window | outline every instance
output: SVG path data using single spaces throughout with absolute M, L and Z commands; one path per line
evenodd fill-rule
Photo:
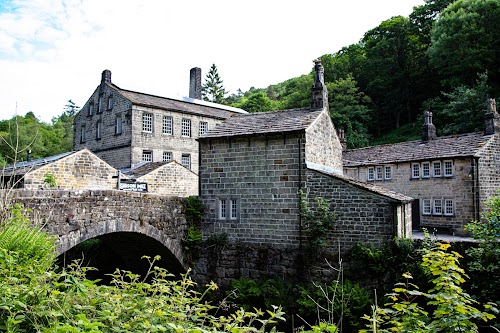
M 390 166 L 385 166 L 385 179 L 392 179 L 392 167 Z
M 173 118 L 170 116 L 165 116 L 163 117 L 163 121 L 162 130 L 163 134 L 168 135 L 173 135 Z
M 152 151 L 146 150 L 144 150 L 142 154 L 142 161 L 147 162 L 152 162 L 153 160 L 153 155 Z
M 444 176 L 447 177 L 453 176 L 453 164 L 451 160 L 447 160 L 449 161 L 444 161 Z
M 429 178 L 430 176 L 430 162 L 423 162 L 422 165 L 422 178 Z
M 453 215 L 454 213 L 453 200 L 451 199 L 445 199 L 444 202 L 444 215 Z
M 114 129 L 115 127 L 115 135 L 122 134 L 122 120 L 121 115 L 116 115 L 115 120 Z
M 425 215 L 430 215 L 432 213 L 431 208 L 431 200 L 429 199 L 423 199 L 422 204 L 422 214 Z
M 182 119 L 181 135 L 184 137 L 191 137 L 191 121 L 188 119 Z
M 203 135 L 204 134 L 208 131 L 208 122 L 205 122 L 201 121 L 199 127 L 199 136 Z
M 86 128 L 87 127 L 83 126 L 81 128 L 81 136 L 80 143 L 85 143 L 86 139 Z
M 434 212 L 432 212 L 436 215 L 442 215 L 443 212 L 442 201 L 441 199 L 434 199 Z
M 376 166 L 376 179 L 378 180 L 382 180 L 383 178 L 383 168 L 382 166 L 378 166 L 377 168 Z
M 441 166 L 441 162 L 439 161 L 434 161 L 433 164 L 433 177 L 441 177 L 442 175 Z
M 410 166 L 412 166 L 412 171 L 411 178 L 420 178 L 420 164 L 418 163 L 414 163 Z
M 143 113 L 142 122 L 143 120 L 143 132 L 150 133 L 154 132 L 153 131 L 153 115 L 150 113 Z
M 114 104 L 113 94 L 112 96 L 111 94 L 108 98 L 108 102 L 107 109 L 110 110 L 113 108 Z
M 367 173 L 367 180 L 369 181 L 373 181 L 375 178 L 374 173 L 374 169 L 375 168 L 372 167 L 368 168 Z
M 94 113 L 94 104 L 92 101 L 89 105 L 88 114 L 90 116 L 92 116 Z
M 231 220 L 233 220 L 237 219 L 238 215 L 238 200 L 234 199 L 230 199 L 229 202 L 230 216 L 229 216 Z
M 98 99 L 98 106 L 97 113 L 99 113 L 103 111 L 103 98 L 102 94 L 101 94 Z
M 163 152 L 163 161 L 166 162 L 170 162 L 172 159 L 172 152 Z
M 191 158 L 189 154 L 182 154 L 181 160 L 181 164 L 185 167 L 189 169 L 191 169 Z
M 99 140 L 102 138 L 102 123 L 100 120 L 96 122 L 96 139 Z
M 222 199 L 220 200 L 219 201 L 219 218 L 222 219 L 226 219 L 227 215 L 226 199 Z

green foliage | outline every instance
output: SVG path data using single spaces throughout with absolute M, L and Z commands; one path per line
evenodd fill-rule
M 46 173 L 44 176 L 44 184 L 46 184 L 51 188 L 53 188 L 57 186 L 56 177 L 51 173 Z
M 223 104 L 225 100 L 225 96 L 227 93 L 223 85 L 223 81 L 220 77 L 216 65 L 213 63 L 210 69 L 205 78 L 205 82 L 202 86 L 202 95 L 204 100 L 216 103 Z
M 277 102 L 270 99 L 265 92 L 261 91 L 257 91 L 252 93 L 248 96 L 243 96 L 240 103 L 233 104 L 237 107 L 241 108 L 249 112 L 259 112 L 275 110 L 279 109 L 280 103 Z
M 302 190 L 300 193 L 300 213 L 303 220 L 303 224 L 304 228 L 307 233 L 308 241 L 310 249 L 313 253 L 319 254 L 318 251 L 326 248 L 328 231 L 332 228 L 335 216 L 330 210 L 330 202 L 320 197 L 315 197 L 315 204 L 311 208 L 306 194 Z
M 412 123 L 406 124 L 394 130 L 384 134 L 375 139 L 371 141 L 371 145 L 375 145 L 396 143 L 414 140 L 419 140 L 421 137 L 422 126 L 422 122 L 417 121 L 416 123 Z
M 259 280 L 244 278 L 240 278 L 231 281 L 231 290 L 228 294 L 229 298 L 239 306 L 247 310 L 251 310 L 255 307 L 260 308 L 271 308 L 272 305 L 278 305 L 282 306 L 286 309 L 293 307 L 294 299 L 293 285 L 282 279 L 273 279 Z
M 184 202 L 185 206 L 187 223 L 188 226 L 183 237 L 181 241 L 183 247 L 188 261 L 191 261 L 201 248 L 203 243 L 202 236 L 201 228 L 201 224 L 203 217 L 204 207 L 203 203 L 199 197 L 195 196 L 191 196 L 186 198 Z
M 408 281 L 413 278 L 409 272 L 402 275 L 407 281 L 403 283 L 397 283 L 392 293 L 388 294 L 390 301 L 383 307 L 374 306 L 372 316 L 367 315 L 363 317 L 369 322 L 368 329 L 361 330 L 360 333 L 369 332 L 477 332 L 477 322 L 490 320 L 496 317 L 491 312 L 498 312 L 490 303 L 484 305 L 486 311 L 482 311 L 476 308 L 477 302 L 468 294 L 461 287 L 467 277 L 464 271 L 459 265 L 460 254 L 456 252 L 447 252 L 450 246 L 446 243 L 438 243 L 432 250 L 424 250 L 421 265 L 432 286 L 427 292 L 420 291 L 416 285 Z M 421 297 L 430 311 L 425 310 L 416 300 Z

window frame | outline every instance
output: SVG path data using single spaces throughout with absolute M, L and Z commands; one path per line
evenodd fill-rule
M 98 98 L 98 102 L 97 113 L 102 113 L 103 111 L 103 94 L 100 94 Z
M 204 121 L 200 121 L 199 124 L 199 136 L 201 136 L 206 133 L 207 133 L 209 128 L 208 126 L 208 122 Z
M 107 110 L 112 110 L 114 106 L 114 100 L 113 95 L 109 95 L 108 97 L 107 106 Z
M 121 114 L 115 116 L 114 133 L 115 135 L 119 135 L 123 133 L 123 127 L 122 118 Z
M 145 133 L 153 133 L 153 114 L 148 112 L 143 112 L 142 117 L 142 132 Z M 148 119 L 149 117 L 149 121 Z
M 99 120 L 97 121 L 96 122 L 96 140 L 101 140 L 102 138 L 102 122 L 103 121 Z
M 444 201 L 443 210 L 443 215 L 448 216 L 454 216 L 455 212 L 454 205 L 454 200 L 450 198 L 446 198 L 442 201 Z M 448 212 L 448 208 L 451 208 L 451 212 Z
M 422 162 L 421 165 L 421 178 L 430 178 L 431 176 L 431 163 L 429 162 Z M 427 175 L 425 172 L 427 166 Z
M 191 170 L 192 161 L 191 160 L 191 154 L 182 154 L 181 157 L 181 165 L 182 165 L 188 169 Z M 190 159 L 189 160 L 188 166 L 184 163 L 184 159 L 186 158 Z
M 162 126 L 162 134 L 167 135 L 173 135 L 174 130 L 173 129 L 173 118 L 174 117 L 165 115 L 164 117 L 163 115 Z M 169 132 L 168 130 L 168 126 L 170 130 Z
M 165 162 L 171 162 L 173 159 L 173 155 L 171 151 L 164 151 L 162 155 L 162 161 Z M 165 158 L 169 155 L 170 155 L 170 158 L 169 159 Z
M 367 170 L 367 181 L 374 181 L 375 179 L 375 168 L 373 167 L 368 167 Z
M 181 137 L 191 137 L 191 120 L 187 118 L 182 118 L 181 125 Z
M 142 154 L 141 162 L 153 162 L 153 151 L 151 150 L 144 150 L 143 149 Z M 145 156 L 150 156 L 150 161 L 149 159 L 147 160 L 146 161 Z
M 422 215 L 432 215 L 433 211 L 432 206 L 432 200 L 430 199 L 422 199 Z M 427 212 L 426 209 L 426 208 L 428 208 Z
M 226 199 L 219 199 L 218 204 L 218 218 L 221 220 L 226 220 L 227 218 L 227 203 Z
M 95 112 L 94 106 L 95 107 L 94 103 L 93 101 L 89 103 L 88 116 L 93 116 Z
M 384 170 L 382 166 L 378 166 L 374 169 L 376 170 L 375 174 L 376 172 L 375 178 L 376 176 L 376 180 L 383 180 L 384 178 Z
M 229 199 L 229 219 L 232 220 L 238 220 L 239 216 L 239 200 L 237 199 Z
M 443 176 L 446 177 L 452 177 L 454 175 L 453 168 L 453 161 L 451 160 L 444 160 L 443 163 Z M 447 167 L 446 167 L 449 162 L 450 166 L 450 169 L 449 167 L 450 173 L 447 172 Z
M 392 166 L 384 166 L 384 178 L 385 180 L 389 180 L 392 179 Z
M 432 176 L 436 178 L 439 178 L 443 176 L 443 172 L 442 165 L 441 161 L 433 161 L 432 164 Z M 436 174 L 436 170 L 439 170 L 439 174 Z M 436 169 L 436 166 L 439 165 L 439 168 Z
M 421 168 L 420 163 L 411 163 L 411 179 L 419 179 L 421 176 Z M 417 167 L 418 169 L 414 168 Z
M 443 200 L 439 198 L 440 199 L 433 199 L 433 215 L 443 215 Z M 439 208 L 440 212 L 437 211 Z M 440 204 L 437 204 L 438 203 Z
M 80 143 L 85 143 L 86 141 L 86 125 L 82 125 L 81 127 L 80 136 Z

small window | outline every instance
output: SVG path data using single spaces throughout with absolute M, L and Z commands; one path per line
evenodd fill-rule
M 163 152 L 163 160 L 164 162 L 168 162 L 172 161 L 172 152 Z
M 207 132 L 208 130 L 208 122 L 205 122 L 201 121 L 199 127 L 199 136 L 201 136 Z
M 86 128 L 87 127 L 83 126 L 81 128 L 81 136 L 80 143 L 85 143 L 86 141 Z
M 153 155 L 152 151 L 148 150 L 144 150 L 142 154 L 142 161 L 147 162 L 152 162 L 153 160 Z
M 164 116 L 163 118 L 162 133 L 166 135 L 173 135 L 173 118 L 170 116 Z
M 451 216 L 449 215 L 454 215 L 454 209 L 453 200 L 451 199 L 445 199 L 444 202 L 444 215 L 446 215 Z
M 385 166 L 385 179 L 392 179 L 392 167 L 390 166 Z
M 444 176 L 447 177 L 453 176 L 453 162 L 450 160 L 446 160 L 448 161 L 444 161 Z
M 227 208 L 226 206 L 227 204 L 225 199 L 221 199 L 220 201 L 219 199 L 219 219 L 226 219 L 227 217 Z
M 114 105 L 114 102 L 113 95 L 110 95 L 108 98 L 107 108 L 108 110 L 112 110 Z
M 376 166 L 376 179 L 378 180 L 382 180 L 383 178 L 383 168 L 382 166 L 378 166 L 377 168 Z
M 116 115 L 115 120 L 114 129 L 115 127 L 115 135 L 123 134 L 122 133 L 122 119 L 121 115 Z
M 411 169 L 411 178 L 420 178 L 420 164 L 418 163 L 413 163 Z
M 94 108 L 94 102 L 92 102 L 89 104 L 88 115 L 91 116 L 94 114 L 95 111 Z
M 442 200 L 440 199 L 435 199 L 434 202 L 434 212 L 432 212 L 436 215 L 442 215 L 443 213 Z
M 441 177 L 442 175 L 441 162 L 439 161 L 434 161 L 433 164 L 433 177 Z
M 96 139 L 99 140 L 102 138 L 102 123 L 100 120 L 96 122 Z
M 189 169 L 191 169 L 191 158 L 189 154 L 182 154 L 181 160 L 181 164 L 185 167 Z
M 229 216 L 231 220 L 236 220 L 238 217 L 238 200 L 234 199 L 230 199 L 229 202 L 230 208 L 229 206 L 230 212 L 230 216 Z
M 102 94 L 101 94 L 98 99 L 98 106 L 97 113 L 101 113 L 103 110 L 103 98 Z
M 432 212 L 431 207 L 431 200 L 429 199 L 423 199 L 422 204 L 422 214 L 425 215 L 431 215 Z
M 182 119 L 181 135 L 184 137 L 191 137 L 191 120 L 189 119 Z
M 373 167 L 369 167 L 367 170 L 367 180 L 369 181 L 373 181 L 375 178 L 374 169 Z
M 422 165 L 422 178 L 429 178 L 430 176 L 430 162 L 423 162 Z
M 143 113 L 143 118 L 142 116 L 143 124 L 143 132 L 150 133 L 154 132 L 153 131 L 153 115 L 150 113 Z

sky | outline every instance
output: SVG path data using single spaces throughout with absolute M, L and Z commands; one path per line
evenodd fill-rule
M 409 16 L 414 6 L 423 5 L 424 0 L 237 0 L 10 0 L 0 0 L 0 119 L 7 119 L 16 114 L 24 115 L 31 110 L 39 119 L 47 122 L 61 114 L 69 98 L 79 106 L 83 106 L 100 82 L 102 70 L 109 69 L 112 73 L 112 82 L 121 88 L 167 97 L 179 98 L 189 94 L 189 70 L 194 67 L 201 67 L 203 79 L 211 65 L 215 64 L 226 89 L 233 94 L 239 89 L 246 91 L 251 87 L 262 88 L 311 72 L 313 60 L 324 54 L 335 53 L 343 47 L 358 42 L 367 31 L 379 25 L 382 21 L 398 15 Z

